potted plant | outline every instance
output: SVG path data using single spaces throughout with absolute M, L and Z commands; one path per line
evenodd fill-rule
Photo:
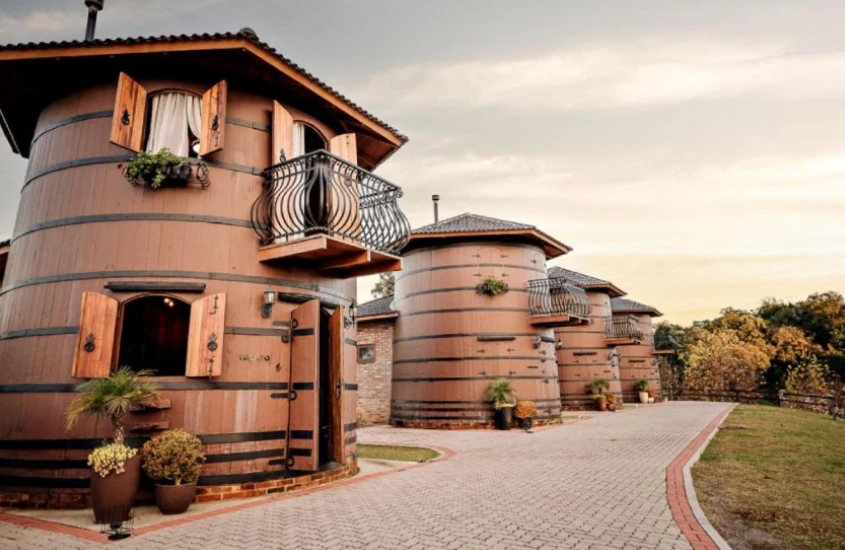
M 592 397 L 596 400 L 599 411 L 605 411 L 607 407 L 607 399 L 605 393 L 609 388 L 609 384 L 608 380 L 602 377 L 595 377 L 590 383 L 590 388 L 592 393 Z
M 534 402 L 530 401 L 519 401 L 516 406 L 514 412 L 514 416 L 519 420 L 520 426 L 529 433 L 533 425 L 533 419 L 536 415 L 536 406 Z
M 654 391 L 650 389 L 647 392 L 647 402 L 652 405 L 655 401 Z
M 512 387 L 509 380 L 501 378 L 493 382 L 488 386 L 485 398 L 487 402 L 492 402 L 495 408 L 495 418 L 497 428 L 501 430 L 510 430 L 512 426 L 513 413 L 513 409 L 516 403 L 516 392 Z
M 134 407 L 155 399 L 159 391 L 153 384 L 142 381 L 141 377 L 151 375 L 152 371 L 133 371 L 127 367 L 122 367 L 107 377 L 89 380 L 76 388 L 81 394 L 71 404 L 66 412 L 66 424 L 68 431 L 84 416 L 105 416 L 111 421 L 113 441 L 96 449 L 89 455 L 88 464 L 92 467 L 91 480 L 91 496 L 96 523 L 125 522 L 129 517 L 140 478 L 140 457 L 135 449 L 128 447 L 124 442 L 126 413 Z
M 617 410 L 616 395 L 612 393 L 606 393 L 607 410 L 614 412 Z
M 134 185 L 146 184 L 155 189 L 165 186 L 182 186 L 186 185 L 191 175 L 191 166 L 185 162 L 184 158 L 170 152 L 166 147 L 155 153 L 141 152 L 127 162 L 125 169 L 126 178 Z
M 495 296 L 507 292 L 509 289 L 508 284 L 502 279 L 492 276 L 488 276 L 485 280 L 476 287 L 476 291 L 482 294 L 486 294 L 490 296 Z
M 198 477 L 205 458 L 202 448 L 202 443 L 199 438 L 180 429 L 173 429 L 154 436 L 143 445 L 143 468 L 146 474 L 156 482 L 156 502 L 163 515 L 180 514 L 186 511 L 194 499 Z
M 634 388 L 638 391 L 639 395 L 640 403 L 644 404 L 648 403 L 649 396 L 648 387 L 648 382 L 645 378 L 640 378 L 634 381 Z

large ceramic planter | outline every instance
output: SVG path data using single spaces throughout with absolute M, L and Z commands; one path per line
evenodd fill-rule
M 649 399 L 648 392 L 644 391 L 643 392 L 639 392 L 639 398 L 641 403 L 646 405 L 649 401 Z
M 141 459 L 140 452 L 125 462 L 125 471 L 119 474 L 111 473 L 104 478 L 92 470 L 91 475 L 91 496 L 92 506 L 97 524 L 110 523 L 116 523 L 126 521 L 130 518 L 140 479 Z
M 606 396 L 602 395 L 602 396 L 596 398 L 596 400 L 597 406 L 599 411 L 606 411 L 607 409 L 607 403 Z
M 502 430 L 509 430 L 512 428 L 513 420 L 513 407 L 506 406 L 496 410 L 495 417 L 496 425 L 497 429 Z
M 180 514 L 185 512 L 193 501 L 196 491 L 196 482 L 191 484 L 173 485 L 156 484 L 156 502 L 159 509 L 162 514 L 167 515 Z

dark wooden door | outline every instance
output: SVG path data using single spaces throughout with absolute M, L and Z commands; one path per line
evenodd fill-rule
M 293 310 L 291 316 L 291 348 L 288 427 L 288 469 L 302 471 L 314 471 L 318 468 L 319 452 L 320 330 L 320 300 L 311 300 Z

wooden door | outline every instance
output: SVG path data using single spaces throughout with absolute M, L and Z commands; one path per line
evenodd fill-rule
M 80 325 L 72 371 L 72 376 L 76 378 L 92 378 L 105 377 L 110 374 L 115 342 L 117 321 L 118 301 L 103 294 L 91 292 L 84 292 L 82 296 Z
M 304 303 L 291 312 L 291 347 L 289 394 L 287 468 L 291 470 L 304 471 L 314 471 L 318 469 L 319 453 L 319 423 L 320 325 L 320 301 L 315 299 Z

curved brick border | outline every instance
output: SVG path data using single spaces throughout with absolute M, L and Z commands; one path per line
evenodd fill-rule
M 363 476 L 348 477 L 337 480 L 337 478 L 321 478 L 322 484 L 313 484 L 306 488 L 299 488 L 275 495 L 273 499 L 260 499 L 193 515 L 186 517 L 176 518 L 134 530 L 133 538 L 166 528 L 173 527 L 249 508 L 271 504 L 283 500 L 302 497 L 313 493 L 327 490 L 421 467 L 451 459 L 457 454 L 450 448 L 426 444 L 403 443 L 402 446 L 418 446 L 433 449 L 439 452 L 440 456 L 430 461 L 421 463 L 411 463 L 405 467 Z M 0 512 L 0 525 L 5 522 L 71 536 L 96 543 L 109 544 L 107 536 L 88 529 L 70 526 L 46 520 Z
M 671 513 L 682 532 L 694 550 L 731 550 L 727 544 L 709 522 L 698 504 L 690 473 L 690 469 L 715 434 L 717 429 L 732 411 L 736 404 L 727 408 L 709 423 L 701 432 L 673 461 L 666 470 L 667 496 Z

